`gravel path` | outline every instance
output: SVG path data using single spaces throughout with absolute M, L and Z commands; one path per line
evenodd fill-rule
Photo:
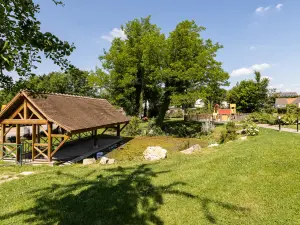
M 258 125 L 259 127 L 264 128 L 276 130 L 279 130 L 279 126 L 277 125 L 260 124 L 258 124 Z M 296 132 L 298 131 L 296 129 L 288 128 L 281 127 L 281 131 L 293 133 L 300 134 L 300 132 Z

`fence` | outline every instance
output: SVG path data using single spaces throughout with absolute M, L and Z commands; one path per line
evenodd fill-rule
M 31 155 L 31 148 L 30 150 L 31 144 L 29 143 L 25 142 L 21 144 L 9 143 L 0 144 L 0 165 L 8 165 L 12 164 L 21 165 L 28 163 Z

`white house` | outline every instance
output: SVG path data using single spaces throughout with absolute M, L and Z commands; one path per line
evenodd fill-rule
M 196 100 L 194 107 L 197 108 L 204 108 L 205 106 L 205 104 L 203 100 L 201 99 L 197 99 L 199 100 Z

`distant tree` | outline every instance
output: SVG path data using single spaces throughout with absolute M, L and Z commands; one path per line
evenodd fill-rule
M 228 93 L 227 97 L 229 102 L 238 104 L 237 105 L 237 109 L 243 112 L 250 112 L 259 111 L 263 110 L 266 106 L 268 101 L 269 101 L 269 93 L 270 93 L 268 88 L 269 84 L 269 79 L 267 78 L 263 78 L 262 80 L 260 72 L 255 71 L 255 79 L 253 80 L 244 80 L 236 84 Z
M 27 76 L 32 75 L 32 69 L 37 69 L 37 63 L 41 63 L 41 58 L 40 53 L 43 52 L 46 58 L 50 58 L 54 63 L 63 69 L 70 68 L 70 63 L 64 56 L 69 56 L 75 47 L 67 42 L 61 40 L 50 32 L 41 33 L 40 22 L 36 16 L 40 11 L 40 7 L 32 0 L 0 0 L 0 89 L 12 83 L 13 81 L 8 71 L 15 71 L 21 76 Z M 53 0 L 53 3 L 62 5 L 62 2 Z

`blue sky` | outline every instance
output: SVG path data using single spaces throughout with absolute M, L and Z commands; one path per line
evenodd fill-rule
M 157 24 L 166 34 L 173 30 L 178 22 L 185 20 L 195 20 L 198 25 L 204 26 L 208 29 L 203 33 L 203 38 L 210 38 L 215 42 L 221 43 L 224 47 L 218 54 L 218 60 L 222 61 L 226 71 L 231 74 L 230 82 L 233 86 L 240 80 L 253 78 L 253 69 L 260 70 L 263 76 L 271 78 L 271 86 L 281 91 L 300 91 L 300 56 L 300 0 L 294 0 L 180 0 L 153 0 L 149 1 L 137 0 L 112 0 L 108 1 L 92 0 L 64 0 L 65 7 L 55 6 L 51 0 L 34 0 L 42 6 L 38 17 L 42 23 L 42 30 L 52 32 L 62 39 L 74 43 L 77 48 L 70 58 L 71 62 L 81 69 L 91 70 L 100 65 L 98 57 L 102 52 L 110 47 L 110 39 L 116 36 L 124 36 L 119 29 L 121 25 L 132 19 L 152 15 L 152 22 Z M 38 73 L 46 73 L 59 69 L 48 60 L 39 65 Z

